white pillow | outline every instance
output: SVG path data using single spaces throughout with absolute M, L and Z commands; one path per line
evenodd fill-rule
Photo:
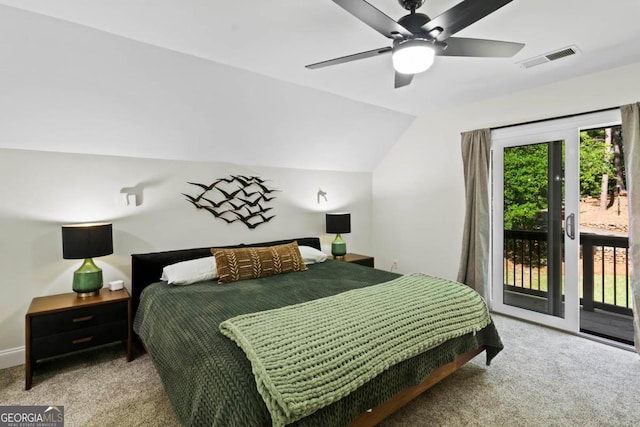
M 198 282 L 214 279 L 218 277 L 215 257 L 211 256 L 177 263 L 170 265 L 164 267 L 161 279 L 173 285 L 186 285 Z
M 327 260 L 327 255 L 321 251 L 318 250 L 312 247 L 306 246 L 299 246 L 300 253 L 306 265 L 323 262 Z

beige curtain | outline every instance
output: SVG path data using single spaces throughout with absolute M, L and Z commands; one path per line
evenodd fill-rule
M 631 266 L 631 284 L 633 299 L 634 329 L 634 335 L 636 351 L 640 354 L 640 317 L 639 313 L 640 307 L 640 103 L 621 106 L 622 120 L 622 134 L 623 140 L 627 195 L 628 193 L 629 239 Z
M 463 234 L 461 258 L 457 281 L 464 283 L 475 289 L 479 293 L 486 297 L 489 290 L 488 281 L 490 225 L 489 208 L 489 174 L 491 142 L 489 129 L 481 129 L 462 133 L 461 147 L 463 162 L 465 186 L 465 221 Z

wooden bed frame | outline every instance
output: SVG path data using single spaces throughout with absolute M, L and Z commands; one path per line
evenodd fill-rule
M 348 425 L 351 427 L 363 427 L 374 426 L 378 424 L 390 415 L 402 408 L 412 400 L 454 372 L 460 367 L 484 351 L 486 347 L 482 347 L 459 355 L 454 361 L 437 368 L 418 385 L 404 389 L 382 404 L 359 415 Z M 189 249 L 132 255 L 132 279 L 131 283 L 133 310 L 136 312 L 143 289 L 147 286 L 158 281 L 165 266 L 183 261 L 211 256 L 210 248 L 219 246 L 211 246 L 205 248 Z M 269 246 L 297 241 L 299 245 L 311 246 L 319 250 L 321 249 L 320 240 L 316 237 L 307 237 L 303 238 L 282 240 L 269 242 L 223 246 L 227 248 L 248 247 Z M 147 349 L 142 340 L 138 339 L 142 344 Z
M 484 346 L 466 353 L 461 354 L 453 361 L 436 369 L 419 384 L 415 386 L 406 388 L 382 404 L 368 411 L 361 414 L 350 423 L 348 427 L 364 427 L 375 426 L 381 422 L 386 418 L 406 405 L 412 400 L 420 395 L 454 372 L 463 365 L 485 350 Z

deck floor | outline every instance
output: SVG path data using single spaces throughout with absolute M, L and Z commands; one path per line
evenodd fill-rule
M 633 324 L 633 317 L 596 309 L 592 312 L 586 311 L 581 308 L 580 315 L 580 331 L 586 333 L 633 345 L 634 341 Z M 533 311 L 545 313 L 547 309 L 547 300 L 543 298 L 512 292 L 506 292 L 504 295 L 506 304 L 515 306 Z
M 633 317 L 609 312 L 596 309 L 592 312 L 586 311 L 581 308 L 580 319 L 580 330 L 583 332 L 612 339 L 624 343 L 634 345 Z

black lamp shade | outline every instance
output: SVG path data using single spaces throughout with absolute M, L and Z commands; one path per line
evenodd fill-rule
M 350 217 L 350 213 L 326 213 L 326 233 L 350 233 L 351 229 Z
M 83 224 L 62 226 L 62 235 L 63 259 L 83 259 L 103 256 L 113 254 L 112 224 L 101 223 L 99 224 Z

